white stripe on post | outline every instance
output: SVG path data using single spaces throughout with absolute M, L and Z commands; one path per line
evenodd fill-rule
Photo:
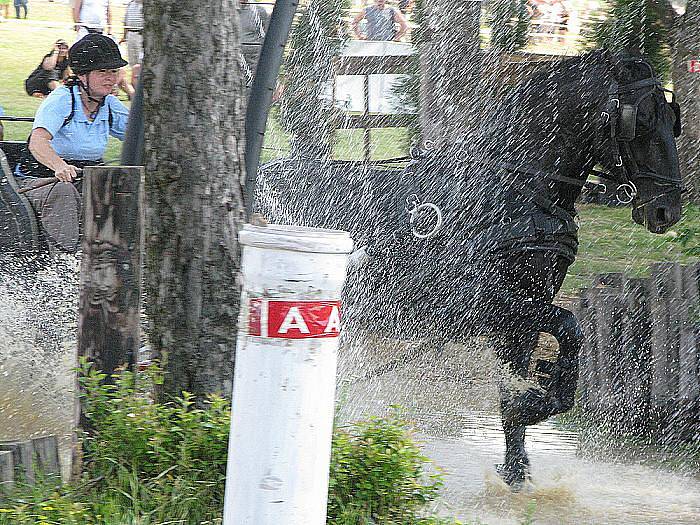
M 347 232 L 277 225 L 261 227 L 246 225 L 241 232 L 243 289 L 235 365 L 231 429 L 229 444 L 223 525 L 325 525 L 334 406 L 337 354 L 341 318 L 340 298 L 352 241 Z

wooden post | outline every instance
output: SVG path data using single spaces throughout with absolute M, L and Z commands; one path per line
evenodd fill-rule
M 14 468 L 13 455 L 11 451 L 0 451 L 0 495 L 1 497 L 3 492 L 8 492 L 12 487 L 14 479 Z
M 58 444 L 55 436 L 50 435 L 32 439 L 34 450 L 34 459 L 36 463 L 36 467 L 45 475 L 60 477 L 61 473 L 58 452 Z
M 625 419 L 624 429 L 628 433 L 639 435 L 644 433 L 647 429 L 651 380 L 651 328 L 649 306 L 649 292 L 650 284 L 648 279 L 632 278 L 624 278 L 623 283 L 623 293 L 625 304 L 622 338 L 624 400 L 623 404 Z
M 584 335 L 584 340 L 579 359 L 579 377 L 578 388 L 580 395 L 580 402 L 583 409 L 586 413 L 590 412 L 592 407 L 592 399 L 595 394 L 593 384 L 595 370 L 592 361 L 591 349 L 595 343 L 595 336 L 591 327 L 591 321 L 594 315 L 594 310 L 590 306 L 589 298 L 587 293 L 587 289 L 581 289 L 578 303 L 576 304 L 574 312 L 578 320 Z
M 82 246 L 80 305 L 78 331 L 78 358 L 86 358 L 104 373 L 111 374 L 121 365 L 134 366 L 140 344 L 140 307 L 143 234 L 142 230 L 143 196 L 143 167 L 86 167 L 83 191 L 83 207 L 84 227 Z
M 657 263 L 652 265 L 650 310 L 652 321 L 652 339 L 651 343 L 652 365 L 652 373 L 650 399 L 650 416 L 665 436 L 674 409 L 673 405 L 678 393 L 678 367 L 680 336 L 680 308 L 679 301 L 682 288 L 681 267 L 676 263 Z
M 24 477 L 24 481 L 29 484 L 33 484 L 35 480 L 34 463 L 35 453 L 33 443 L 30 439 L 25 441 L 9 442 L 0 442 L 0 451 L 7 451 L 11 453 L 13 466 L 19 469 L 21 473 Z
M 581 325 L 585 338 L 584 346 L 582 350 L 582 354 L 584 362 L 581 373 L 585 376 L 585 381 L 587 390 L 586 403 L 584 406 L 589 414 L 596 419 L 600 414 L 601 385 L 600 372 L 600 368 L 598 360 L 598 346 L 599 346 L 596 309 L 598 290 L 597 288 L 592 288 L 585 291 L 586 313 L 581 319 Z
M 612 425 L 614 429 L 618 429 L 620 423 L 623 419 L 622 408 L 622 403 L 624 396 L 624 388 L 622 370 L 622 322 L 624 311 L 624 302 L 621 293 L 622 274 L 603 274 L 597 277 L 595 284 L 599 289 L 596 295 L 595 309 L 596 313 L 597 359 L 599 383 L 599 394 L 598 407 L 601 422 Z
M 678 367 L 678 388 L 673 415 L 673 432 L 677 438 L 684 441 L 692 440 L 700 422 L 700 366 L 700 353 L 698 349 L 697 333 L 699 302 L 698 278 L 700 277 L 700 264 L 695 263 L 681 268 L 681 296 L 678 302 L 680 325 Z

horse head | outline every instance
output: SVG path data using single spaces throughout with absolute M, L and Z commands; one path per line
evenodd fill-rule
M 648 62 L 639 57 L 627 56 L 611 58 L 612 72 L 607 102 L 602 110 L 601 143 L 604 149 L 602 162 L 621 184 L 621 194 L 632 203 L 632 219 L 653 233 L 663 233 L 680 219 L 682 182 L 675 139 L 681 134 L 680 109 L 672 92 L 665 89 Z

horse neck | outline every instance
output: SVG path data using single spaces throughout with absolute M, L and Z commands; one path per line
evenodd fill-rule
M 601 110 L 607 101 L 607 75 L 597 71 L 589 72 L 581 71 L 578 78 L 583 80 L 558 86 L 546 96 L 532 95 L 508 118 L 509 128 L 500 135 L 507 138 L 494 147 L 490 155 L 492 163 L 506 163 L 518 166 L 526 166 L 546 174 L 576 179 L 583 183 L 595 163 L 594 154 Z M 543 189 L 549 189 L 550 197 L 565 208 L 573 210 L 573 204 L 581 192 L 582 187 L 554 181 L 544 175 L 541 180 Z

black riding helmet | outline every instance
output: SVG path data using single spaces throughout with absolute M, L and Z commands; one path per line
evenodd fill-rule
M 111 38 L 101 34 L 92 33 L 73 44 L 69 51 L 69 64 L 74 74 L 79 75 L 85 74 L 95 70 L 108 69 L 118 69 L 128 64 L 121 56 L 118 46 Z

